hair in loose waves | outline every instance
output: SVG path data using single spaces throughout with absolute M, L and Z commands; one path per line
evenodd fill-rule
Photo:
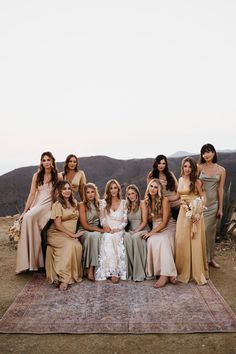
M 51 152 L 43 152 L 40 159 L 39 171 L 37 175 L 36 183 L 37 187 L 44 184 L 44 181 L 45 169 L 43 165 L 42 161 L 45 156 L 47 156 L 51 159 L 52 163 L 51 174 L 51 183 L 54 188 L 58 180 L 58 172 L 56 166 L 55 159 Z
M 93 203 L 98 213 L 99 211 L 99 203 L 100 197 L 97 186 L 93 183 L 89 182 L 91 183 L 87 183 L 84 185 L 83 194 L 83 204 L 84 204 L 86 209 L 89 210 L 91 209 L 90 203 L 92 203 L 87 199 L 86 192 L 89 188 L 90 189 L 94 190 L 95 194 L 95 197 Z
M 201 149 L 200 153 L 201 157 L 200 155 L 200 161 L 198 161 L 202 164 L 206 163 L 205 159 L 203 158 L 203 154 L 206 152 L 213 152 L 214 154 L 213 160 L 212 161 L 213 163 L 217 163 L 218 160 L 216 151 L 213 145 L 209 143 L 205 144 L 204 144 Z
M 64 190 L 65 185 L 69 185 L 71 192 L 71 194 L 68 200 L 72 206 L 72 207 L 76 207 L 77 203 L 73 196 L 72 192 L 71 183 L 65 180 L 61 180 L 63 181 L 58 181 L 53 191 L 53 199 L 54 203 L 56 201 L 60 202 L 63 207 L 63 208 L 67 209 L 66 201 L 63 195 L 62 194 L 63 188 Z
M 162 214 L 162 210 L 163 194 L 163 188 L 160 182 L 156 177 L 149 182 L 145 193 L 144 200 L 145 203 L 148 209 L 149 220 L 150 219 L 152 218 L 152 216 L 157 218 L 159 216 Z M 154 208 L 153 205 L 152 200 L 153 200 L 151 195 L 150 192 L 150 187 L 152 183 L 156 183 L 158 188 L 155 198 Z
M 106 202 L 106 210 L 109 214 L 112 202 L 112 197 L 110 192 L 110 188 L 112 184 L 116 184 L 118 188 L 118 194 L 117 196 L 121 201 L 122 197 L 121 187 L 119 183 L 116 179 L 110 179 L 106 184 L 104 195 L 104 198 Z
M 69 154 L 66 158 L 66 159 L 64 163 L 64 175 L 67 175 L 68 171 L 69 173 L 69 169 L 68 165 L 71 158 L 75 158 L 76 160 L 76 165 L 74 171 L 76 171 L 77 173 L 78 169 L 78 158 L 77 156 L 73 154 Z
M 159 179 L 159 174 L 158 165 L 162 159 L 163 160 L 164 160 L 166 164 L 165 168 L 164 168 L 163 172 L 166 177 L 167 184 L 166 186 L 166 190 L 174 191 L 175 189 L 175 181 L 173 177 L 171 172 L 169 170 L 167 157 L 165 155 L 159 154 L 155 159 L 153 165 L 153 169 L 150 176 L 151 176 L 152 179 Z
M 126 202 L 128 213 L 132 212 L 131 211 L 135 212 L 139 209 L 140 203 L 140 192 L 138 188 L 135 184 L 130 184 L 126 189 Z M 136 200 L 134 202 L 134 208 L 132 208 L 132 203 L 128 197 L 128 195 L 127 195 L 129 190 L 134 190 L 136 194 Z
M 195 160 L 191 157 L 187 157 L 183 159 L 181 165 L 181 176 L 185 175 L 184 174 L 184 165 L 187 161 L 189 163 L 191 168 L 191 172 L 189 177 L 190 181 L 190 192 L 195 192 L 195 184 L 197 180 L 197 165 Z

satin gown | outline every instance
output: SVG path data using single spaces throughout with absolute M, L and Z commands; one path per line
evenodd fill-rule
M 83 254 L 82 261 L 83 267 L 84 269 L 89 268 L 90 265 L 97 267 L 98 267 L 99 261 L 99 257 L 100 243 L 102 235 L 100 232 L 94 231 L 89 231 L 85 230 L 87 231 L 80 237 L 80 240 L 83 246 Z M 87 223 L 92 226 L 97 227 L 99 226 L 99 219 L 98 212 L 95 207 L 93 203 L 89 203 L 89 208 L 86 212 L 86 215 Z M 81 227 L 79 227 L 79 229 L 84 229 Z
M 143 239 L 142 236 L 144 234 L 148 231 L 148 227 L 145 228 L 145 230 L 134 233 L 135 234 L 128 232 L 134 230 L 138 228 L 138 227 L 142 222 L 142 218 L 141 209 L 139 205 L 138 210 L 134 212 L 130 212 L 127 214 L 128 220 L 129 230 L 125 233 L 124 238 L 124 243 L 126 251 L 127 261 L 127 280 L 142 281 L 146 278 L 146 274 L 145 270 L 146 266 L 147 250 L 146 240 Z
M 203 285 L 207 283 L 208 276 L 208 265 L 206 251 L 205 230 L 203 214 L 201 215 L 200 219 L 196 224 L 196 232 L 193 237 L 191 236 L 192 230 L 192 223 L 190 219 L 186 217 L 186 211 L 182 205 L 181 205 L 176 227 L 176 266 L 178 274 L 178 280 L 181 282 L 186 283 L 193 279 L 198 285 Z M 181 196 L 181 200 L 186 200 L 184 201 L 190 202 L 198 196 L 189 191 L 178 188 L 178 191 Z
M 207 203 L 206 205 L 207 209 L 204 212 L 205 230 L 206 238 L 207 252 L 208 262 L 211 262 L 214 258 L 214 253 L 216 233 L 217 222 L 218 200 L 218 190 L 220 179 L 219 173 L 209 178 L 203 171 L 200 174 L 199 179 L 201 179 L 204 185 L 204 189 L 206 194 Z
M 110 210 L 110 214 L 105 210 L 106 204 L 105 200 L 101 200 L 100 207 L 101 210 L 100 213 L 105 215 L 100 220 L 102 226 L 108 226 L 112 229 L 119 229 L 123 230 L 118 232 L 112 233 L 103 233 L 101 237 L 101 243 L 99 261 L 99 265 L 95 273 L 95 280 L 104 280 L 112 276 L 116 276 L 121 278 L 122 280 L 126 280 L 126 257 L 124 244 L 123 239 L 125 232 L 125 227 L 127 224 L 127 213 L 126 204 L 125 200 L 121 200 L 118 208 L 116 211 Z
M 49 183 L 38 186 L 36 196 L 34 201 L 29 211 L 27 211 L 23 218 L 22 222 L 20 239 L 18 245 L 17 251 L 16 266 L 16 274 L 26 270 L 35 271 L 39 268 L 44 266 L 43 254 L 41 244 L 41 232 L 49 220 L 51 215 L 52 197 L 51 198 L 52 190 L 52 185 L 53 184 Z
M 47 280 L 51 283 L 56 280 L 69 284 L 82 281 L 82 277 L 83 275 L 81 262 L 82 258 L 82 246 L 78 239 L 70 237 L 55 228 L 54 222 L 48 230 L 46 260 L 46 274 Z M 73 233 L 75 233 L 79 214 L 77 208 L 65 208 L 57 201 L 52 205 L 51 219 L 56 219 L 56 217 L 61 217 L 62 225 L 68 230 Z

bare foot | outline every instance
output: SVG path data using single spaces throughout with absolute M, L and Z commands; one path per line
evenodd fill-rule
M 68 289 L 68 285 L 69 284 L 65 283 L 62 282 L 59 287 L 60 290 L 63 291 L 67 290 Z
M 220 268 L 220 266 L 214 259 L 208 263 L 210 264 L 209 265 L 215 268 Z
M 120 278 L 116 276 L 112 276 L 111 279 L 112 283 L 115 284 L 119 283 L 120 279 Z
M 95 281 L 94 272 L 94 267 L 92 266 L 90 266 L 88 270 L 87 279 L 91 281 Z
M 160 288 L 165 286 L 168 282 L 168 277 L 166 276 L 161 275 L 157 282 L 155 283 L 154 288 Z
M 175 285 L 175 283 L 176 285 L 178 281 L 176 276 L 171 276 L 170 278 L 170 282 Z

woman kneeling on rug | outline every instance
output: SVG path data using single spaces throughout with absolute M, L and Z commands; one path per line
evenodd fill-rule
M 81 282 L 83 274 L 81 262 L 82 254 L 82 246 L 78 239 L 86 231 L 80 231 L 76 234 L 76 228 L 79 214 L 77 202 L 73 197 L 70 183 L 64 180 L 59 182 L 55 190 L 56 201 L 54 203 L 52 207 L 51 218 L 53 222 L 48 231 L 46 259 L 46 276 L 48 281 L 53 284 L 61 290 L 66 290 L 69 284 L 76 282 Z

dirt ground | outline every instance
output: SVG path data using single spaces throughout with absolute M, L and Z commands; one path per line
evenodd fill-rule
M 192 354 L 213 354 L 236 354 L 236 333 L 205 333 L 203 334 L 179 334 L 127 335 L 80 335 L 58 334 L 44 335 L 0 334 L 0 354 L 13 353 L 20 353 L 25 354 L 32 353 L 37 354 L 52 353 L 107 354 L 130 354 L 161 353 L 166 354 L 170 353 L 179 354 L 185 353 Z M 2 316 L 29 279 L 33 276 L 30 272 L 20 275 L 15 275 L 15 262 L 16 250 L 14 245 L 8 239 L 7 231 L 13 220 L 11 217 L 0 217 L 0 279 L 1 284 L 0 299 L 0 317 Z M 222 265 L 220 269 L 210 269 L 210 278 L 216 287 L 234 311 L 236 311 L 236 240 L 231 240 L 217 244 L 216 260 Z

